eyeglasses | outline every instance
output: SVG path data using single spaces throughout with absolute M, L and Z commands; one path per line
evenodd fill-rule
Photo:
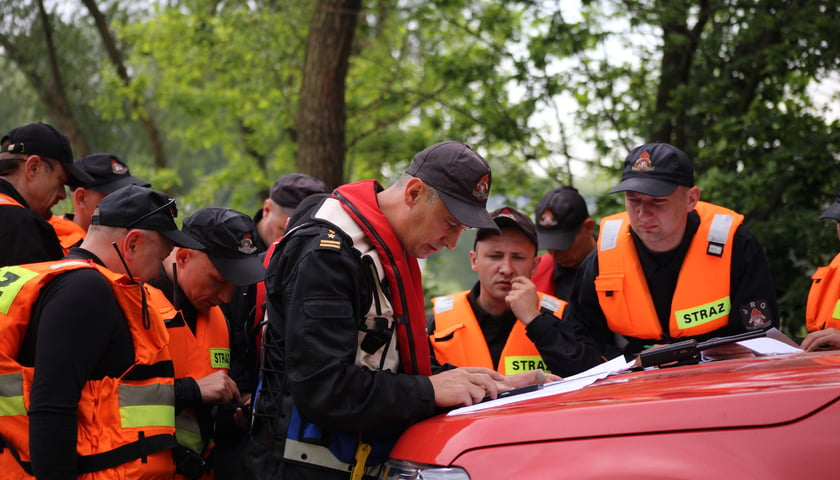
M 177 217 L 178 213 L 175 199 L 170 198 L 167 203 L 145 214 L 126 225 L 125 229 L 131 229 L 140 222 L 147 218 L 159 213 L 163 211 L 169 210 L 169 215 L 173 218 Z

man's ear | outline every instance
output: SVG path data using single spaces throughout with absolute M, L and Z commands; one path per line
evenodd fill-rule
M 477 263 L 477 254 L 475 250 L 471 250 L 469 253 L 470 259 L 470 263 L 472 271 L 478 271 Z
M 126 260 L 133 260 L 137 254 L 138 250 L 142 247 L 144 240 L 142 231 L 136 229 L 132 229 L 127 232 L 122 242 L 122 253 Z
M 24 162 L 24 174 L 27 179 L 30 180 L 34 178 L 40 168 L 43 168 L 43 162 L 39 155 L 29 155 Z
M 595 225 L 594 221 L 591 217 L 587 217 L 582 223 L 581 227 L 586 234 L 591 236 L 594 231 Z
M 404 202 L 410 207 L 415 205 L 424 199 L 427 191 L 427 186 L 420 178 L 412 177 L 407 182 L 404 191 Z

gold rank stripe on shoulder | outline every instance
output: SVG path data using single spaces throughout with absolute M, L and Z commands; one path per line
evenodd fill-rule
M 341 247 L 341 242 L 337 240 L 333 240 L 321 239 L 320 242 L 320 246 L 323 247 L 328 247 L 338 249 L 342 248 Z

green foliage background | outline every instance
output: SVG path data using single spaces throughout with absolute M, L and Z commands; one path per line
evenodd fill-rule
M 595 219 L 621 209 L 620 199 L 605 193 L 617 180 L 624 155 L 636 144 L 659 139 L 678 145 L 694 159 L 703 198 L 740 211 L 769 254 L 787 333 L 801 335 L 810 273 L 831 259 L 840 246 L 833 225 L 816 219 L 840 185 L 838 121 L 838 4 L 826 0 L 676 1 L 601 0 L 563 1 L 365 0 L 359 19 L 346 87 L 347 133 L 343 140 L 345 181 L 374 178 L 389 184 L 418 150 L 438 140 L 455 139 L 471 144 L 490 161 L 494 175 L 492 202 L 514 204 L 530 214 L 542 194 L 560 183 L 573 184 L 595 202 L 591 213 Z M 310 15 L 325 2 L 175 0 L 142 2 L 101 1 L 97 4 L 108 20 L 132 81 L 127 85 L 116 75 L 86 8 L 78 1 L 45 2 L 54 36 L 61 79 L 75 119 L 92 151 L 112 151 L 128 161 L 133 172 L 180 199 L 182 217 L 205 205 L 222 205 L 254 213 L 276 177 L 297 170 L 299 99 Z M 35 1 L 0 0 L 1 93 L 0 130 L 37 120 L 55 123 L 50 106 L 38 92 L 53 80 Z M 433 295 L 469 287 L 475 278 L 466 259 L 472 236 L 465 234 L 457 250 L 431 258 L 426 265 L 426 293 Z M 132 100 L 147 104 L 164 139 L 168 164 L 156 168 Z M 66 202 L 55 211 L 69 211 Z

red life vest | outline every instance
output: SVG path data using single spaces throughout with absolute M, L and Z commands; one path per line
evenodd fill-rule
M 0 271 L 0 406 L 0 432 L 21 462 L 14 470 L 3 470 L 3 474 L 26 478 L 21 467 L 29 468 L 29 435 L 28 412 L 34 368 L 21 366 L 16 359 L 28 327 L 31 311 L 43 287 L 58 275 L 78 268 L 96 268 L 110 283 L 115 297 L 127 321 L 134 347 L 135 363 L 119 378 L 107 377 L 86 382 L 82 388 L 78 408 L 78 433 L 76 450 L 79 457 L 79 478 L 154 479 L 174 475 L 175 467 L 170 449 L 174 444 L 174 382 L 166 328 L 155 310 L 149 311 L 150 320 L 146 326 L 143 320 L 141 287 L 126 276 L 115 273 L 90 261 L 74 260 L 60 260 L 33 264 L 3 267 Z M 136 457 L 112 466 L 93 459 L 92 455 L 113 451 L 118 448 L 136 450 Z M 0 463 L 8 468 L 10 454 L 8 448 L 0 457 L 7 457 Z
M 449 363 L 460 367 L 477 366 L 494 369 L 493 361 L 482 331 L 468 300 L 469 289 L 452 295 L 433 298 L 435 325 L 435 330 L 429 337 L 437 360 L 441 363 Z M 525 324 L 518 320 L 511 330 L 499 360 L 497 371 L 503 375 L 514 374 L 537 369 L 548 370 L 536 346 L 527 336 Z M 558 319 L 562 317 L 567 302 L 539 292 L 540 306 L 551 310 Z
M 700 217 L 700 225 L 690 244 L 680 271 L 672 302 L 668 335 L 672 338 L 688 337 L 704 334 L 727 326 L 731 310 L 730 299 L 730 274 L 733 236 L 737 228 L 743 221 L 744 216 L 728 209 L 704 202 L 698 202 L 696 210 Z M 602 219 L 598 243 L 599 274 L 594 281 L 599 302 L 611 331 L 626 336 L 645 339 L 663 339 L 663 333 L 631 235 L 628 214 L 624 212 Z
M 809 332 L 830 328 L 840 328 L 840 253 L 834 257 L 829 265 L 818 268 L 812 276 L 812 284 L 808 296 L 806 307 L 806 326 Z
M 538 261 L 537 268 L 531 278 L 532 282 L 536 285 L 537 291 L 551 295 L 554 295 L 556 287 L 554 277 L 555 263 L 551 253 L 546 253 L 538 257 Z

